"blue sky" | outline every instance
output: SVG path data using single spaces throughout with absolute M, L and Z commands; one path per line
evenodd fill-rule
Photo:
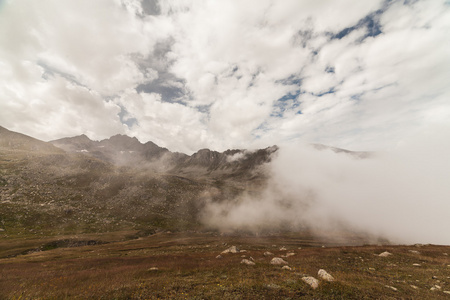
M 450 7 L 447 1 L 352 1 L 348 0 L 328 1 L 160 1 L 147 0 L 53 1 L 3 1 L 0 18 L 0 125 L 45 140 L 84 134 L 94 139 L 102 139 L 118 133 L 135 136 L 143 142 L 150 140 L 171 150 L 189 153 L 205 147 L 220 150 L 231 148 L 254 148 L 300 141 L 318 143 L 355 150 L 388 150 L 396 148 L 404 140 L 436 127 L 448 128 L 450 117 L 450 46 Z

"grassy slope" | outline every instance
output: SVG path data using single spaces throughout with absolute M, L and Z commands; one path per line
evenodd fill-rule
M 161 233 L 139 239 L 127 240 L 127 232 L 112 234 L 77 236 L 78 240 L 103 240 L 106 244 L 67 248 L 59 248 L 0 259 L 0 298 L 11 299 L 53 299 L 57 298 L 98 299 L 295 299 L 301 298 L 309 299 L 449 299 L 443 291 L 450 290 L 450 260 L 444 253 L 450 253 L 450 247 L 428 245 L 419 247 L 411 246 L 338 246 L 317 247 L 317 241 L 301 233 L 282 236 L 253 237 L 249 236 L 222 236 L 212 233 Z M 335 277 L 336 282 L 321 282 L 318 290 L 313 290 L 300 280 L 303 275 L 317 276 L 317 270 L 324 268 Z M 286 259 L 294 270 L 288 271 L 269 263 L 271 258 L 263 255 L 266 250 L 278 256 L 291 252 L 297 253 Z M 28 243 L 25 248 L 37 243 L 48 243 L 48 241 L 17 239 L 13 241 L 0 241 L 0 250 L 8 243 Z M 235 245 L 248 252 L 235 254 L 225 254 L 221 260 L 215 257 L 231 245 Z M 243 255 L 253 257 L 257 263 L 254 267 L 240 264 Z M 382 258 L 376 255 L 387 250 L 394 255 Z M 429 290 L 434 285 L 442 286 L 439 292 Z M 10 251 L 0 251 L 2 257 Z M 288 251 L 279 250 L 284 245 Z M 408 250 L 420 251 L 414 254 Z M 396 291 L 386 286 L 396 287 Z M 159 270 L 150 270 L 155 266 Z M 418 262 L 420 267 L 414 266 Z

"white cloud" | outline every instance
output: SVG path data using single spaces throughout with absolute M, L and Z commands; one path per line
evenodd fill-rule
M 358 2 L 348 0 L 332 1 L 190 1 L 161 1 L 153 14 L 147 16 L 139 0 L 108 1 L 41 1 L 37 3 L 19 0 L 5 3 L 0 20 L 0 43 L 5 46 L 0 49 L 0 60 L 2 125 L 42 138 L 55 138 L 75 132 L 102 132 L 101 136 L 113 131 L 123 132 L 124 126 L 117 126 L 119 108 L 110 109 L 110 98 L 128 110 L 129 117 L 137 120 L 137 124 L 124 130 L 145 139 L 151 139 L 174 150 L 193 151 L 202 146 L 216 149 L 262 147 L 294 139 L 300 139 L 354 149 L 390 149 L 403 137 L 412 134 L 438 117 L 443 123 L 449 112 L 447 79 L 450 75 L 449 40 L 450 8 L 441 1 L 387 2 L 382 1 Z M 71 111 L 75 108 L 65 95 L 73 95 L 69 85 L 87 91 L 68 120 L 78 118 L 78 126 L 60 126 L 58 130 L 50 128 L 43 130 L 43 124 L 52 124 L 57 115 L 22 113 L 31 111 L 32 99 L 40 99 L 42 111 L 54 111 L 58 107 L 61 125 L 65 117 L 64 111 Z M 141 91 L 140 98 L 153 97 L 156 111 L 134 111 L 130 91 L 137 88 Z M 100 122 L 84 122 L 84 108 L 99 104 L 98 116 L 110 116 Z M 375 28 L 381 30 L 381 34 L 368 36 Z M 177 129 L 176 118 L 181 118 L 182 125 Z M 27 119 L 27 127 L 17 120 Z M 340 32 L 341 39 L 332 38 Z
M 162 102 L 160 94 L 137 93 L 133 90 L 129 90 L 119 98 L 115 100 L 117 104 L 123 106 L 128 113 L 128 118 L 134 118 L 138 121 L 131 126 L 127 132 L 130 136 L 135 136 L 142 141 L 152 141 L 160 146 L 169 148 L 173 151 L 178 151 L 190 154 L 213 143 L 206 129 L 202 114 L 195 109 L 176 103 Z
M 141 71 L 132 56 L 139 55 L 144 56 L 149 54 L 156 40 L 149 33 L 156 28 L 151 21 L 144 23 L 131 12 L 127 12 L 118 1 L 42 1 L 38 2 L 20 1 L 5 2 L 0 20 L 0 43 L 7 46 L 0 50 L 1 77 L 0 94 L 0 110 L 2 114 L 2 125 L 44 139 L 51 139 L 74 134 L 89 133 L 93 137 L 105 138 L 112 134 L 125 131 L 118 117 L 120 108 L 110 102 L 106 96 L 117 94 L 142 82 L 154 80 L 158 75 L 153 72 Z
M 204 223 L 225 231 L 243 229 L 259 231 L 263 229 L 276 230 L 282 228 L 298 229 L 306 226 L 312 230 L 327 231 L 345 229 L 375 237 L 383 237 L 398 243 L 426 243 L 449 244 L 450 240 L 447 230 L 450 225 L 450 221 L 448 217 L 450 188 L 446 182 L 450 174 L 450 162 L 447 158 L 450 150 L 450 127 L 437 125 L 424 129 L 417 136 L 406 139 L 391 153 L 380 153 L 369 159 L 357 158 L 348 154 L 336 153 L 328 149 L 319 150 L 300 144 L 293 144 L 281 147 L 271 164 L 271 177 L 265 192 L 255 195 L 245 194 L 230 202 L 224 203 L 209 203 L 205 210 Z

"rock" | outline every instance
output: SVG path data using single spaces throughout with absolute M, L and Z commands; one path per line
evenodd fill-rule
M 282 246 L 282 248 L 281 246 L 279 250 L 282 251 L 286 251 L 287 250 L 286 247 Z
M 249 259 L 250 260 L 254 262 L 255 261 L 253 257 L 250 256 Z
M 216 259 L 220 259 L 224 258 L 220 255 L 216 256 Z
M 241 262 L 241 264 L 251 265 L 255 265 L 256 264 L 252 261 L 247 259 L 243 259 Z
M 438 277 L 436 276 L 432 276 L 432 279 L 438 279 Z
M 266 256 L 270 256 L 275 254 L 272 253 L 267 251 L 266 253 L 265 251 L 263 255 Z
M 152 267 L 147 270 L 149 271 L 156 271 L 160 270 L 156 267 Z
M 334 281 L 334 278 L 327 272 L 323 269 L 320 269 L 318 272 L 318 277 L 326 281 Z
M 375 271 L 375 268 L 368 267 L 370 268 L 367 268 L 371 271 Z
M 286 265 L 282 267 L 282 270 L 292 270 L 292 268 Z
M 448 256 L 448 253 L 443 253 L 444 256 Z
M 293 256 L 296 254 L 292 252 L 290 253 L 288 253 L 284 256 L 288 257 Z
M 410 287 L 412 287 L 414 289 L 420 289 L 418 287 L 414 285 L 410 285 Z
M 319 284 L 319 282 L 316 278 L 309 276 L 305 277 L 302 277 L 302 280 L 306 283 L 311 286 L 311 288 L 315 289 L 318 288 Z
M 282 288 L 278 285 L 271 283 L 269 284 L 267 284 L 266 287 L 270 289 L 278 289 Z
M 384 286 L 388 288 L 389 288 L 395 291 L 398 291 L 398 289 L 392 286 L 386 285 Z
M 409 250 L 410 253 L 416 254 L 420 254 L 420 252 L 416 250 Z
M 270 264 L 277 265 L 288 265 L 288 262 L 287 262 L 281 258 L 275 257 L 271 260 Z
M 221 252 L 221 254 L 232 253 L 238 253 L 241 251 L 235 246 L 231 246 L 231 247 Z
M 450 291 L 443 291 L 443 293 L 448 294 L 450 294 Z
M 421 265 L 422 264 L 414 263 L 413 266 L 415 266 L 420 267 Z
M 392 255 L 392 253 L 390 253 L 387 251 L 386 251 L 382 253 L 377 256 L 383 257 L 386 257 Z

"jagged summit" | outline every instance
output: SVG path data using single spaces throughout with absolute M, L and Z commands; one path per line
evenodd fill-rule
M 169 171 L 173 173 L 190 174 L 206 173 L 230 171 L 241 173 L 269 161 L 271 153 L 275 152 L 278 147 L 251 151 L 234 149 L 223 152 L 214 151 L 209 149 L 201 149 L 190 156 L 182 153 L 172 152 L 150 141 L 143 144 L 135 137 L 130 137 L 126 135 L 118 134 L 106 139 L 99 141 L 93 141 L 84 135 L 51 141 L 52 144 L 69 152 L 81 152 L 87 155 L 90 155 L 102 160 L 121 165 L 130 165 L 144 167 L 153 167 L 157 165 L 158 170 Z

